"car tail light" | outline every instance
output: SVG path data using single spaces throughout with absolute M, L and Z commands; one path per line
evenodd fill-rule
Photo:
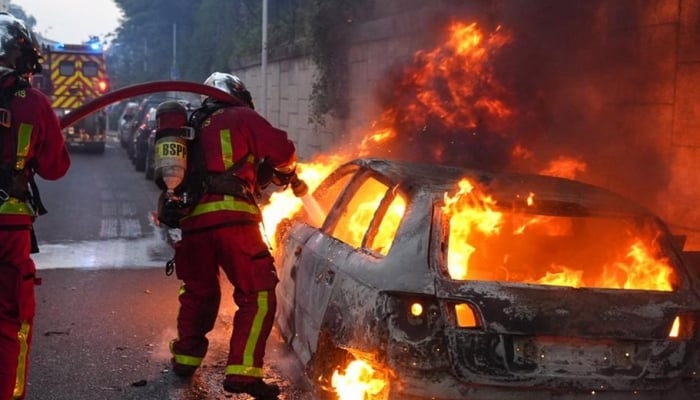
M 672 340 L 682 340 L 689 339 L 693 337 L 695 332 L 695 319 L 692 315 L 688 314 L 678 314 L 674 319 L 669 329 L 668 334 L 668 338 Z
M 407 368 L 413 371 L 429 371 L 438 368 L 449 368 L 450 360 L 446 352 L 448 346 L 445 332 L 447 312 L 438 299 L 428 295 L 400 292 L 391 292 L 387 296 L 378 321 L 386 321 L 386 331 L 381 328 L 380 332 L 386 332 L 386 355 L 388 364 L 405 372 Z
M 420 317 L 423 313 L 424 310 L 422 304 L 419 302 L 414 302 L 410 307 L 410 312 L 413 317 Z
M 480 321 L 478 317 L 478 312 L 468 303 L 459 303 L 454 305 L 455 320 L 457 327 L 462 328 L 479 328 L 481 325 Z
M 388 304 L 389 308 L 389 313 L 394 315 L 393 321 L 397 328 L 403 331 L 412 340 L 419 340 L 423 338 L 432 336 L 442 323 L 442 314 L 436 299 L 428 296 L 414 295 L 401 293 L 392 295 Z

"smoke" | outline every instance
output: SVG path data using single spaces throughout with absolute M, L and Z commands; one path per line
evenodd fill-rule
M 503 22 L 513 33 L 513 41 L 497 61 L 497 74 L 503 81 L 505 86 L 513 89 L 518 116 L 514 122 L 514 131 L 534 153 L 540 163 L 563 154 L 583 160 L 588 166 L 586 175 L 577 178 L 607 187 L 652 206 L 653 190 L 663 191 L 671 178 L 659 139 L 661 132 L 650 129 L 652 116 L 648 115 L 648 105 L 662 97 L 654 85 L 663 73 L 659 64 L 644 63 L 643 58 L 664 59 L 664 55 L 648 53 L 642 56 L 639 43 L 645 33 L 639 29 L 644 12 L 636 2 L 620 2 L 597 0 L 571 0 L 564 2 L 553 0 L 525 1 L 502 1 L 498 12 Z
M 169 348 L 169 344 L 171 340 L 177 337 L 177 331 L 175 327 L 171 327 L 165 329 L 161 334 L 157 342 L 153 346 L 151 356 L 154 361 L 162 362 L 168 365 L 172 355 Z
M 522 172 L 541 172 L 549 162 L 563 156 L 581 160 L 588 167 L 576 179 L 604 186 L 653 208 L 655 197 L 666 188 L 671 176 L 658 133 L 652 128 L 656 117 L 649 114 L 649 103 L 664 102 L 663 93 L 659 93 L 658 76 L 664 75 L 663 62 L 644 62 L 657 57 L 648 51 L 642 56 L 638 43 L 644 34 L 639 28 L 646 12 L 635 2 L 619 2 L 599 0 L 505 0 L 486 2 L 476 11 L 472 2 L 469 6 L 456 6 L 433 21 L 435 42 L 431 46 L 439 46 L 446 40 L 444 31 L 449 21 L 478 22 L 488 40 L 501 32 L 510 36 L 509 42 L 489 47 L 490 64 L 474 72 L 482 75 L 482 81 L 474 85 L 466 100 L 473 109 L 474 120 L 459 127 L 447 124 L 444 115 L 429 115 L 419 121 L 407 117 L 425 111 L 411 106 L 420 95 L 415 79 L 407 82 L 414 72 L 427 66 L 425 57 L 418 56 L 389 72 L 376 95 L 380 109 L 404 110 L 390 114 L 391 122 L 400 134 L 388 146 L 377 146 L 370 155 L 499 170 L 516 170 Z M 428 84 L 445 108 L 456 103 L 454 88 L 449 88 L 450 79 L 436 79 Z M 510 113 L 496 113 L 492 107 L 477 108 L 486 99 L 499 101 Z M 527 149 L 517 156 L 515 148 Z M 463 105 L 449 110 L 464 110 Z

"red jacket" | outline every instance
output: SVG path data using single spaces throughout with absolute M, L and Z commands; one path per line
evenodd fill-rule
M 207 170 L 211 173 L 222 173 L 240 159 L 248 158 L 234 174 L 247 182 L 251 188 L 256 186 L 256 161 L 266 159 L 274 168 L 281 168 L 296 162 L 296 153 L 294 144 L 289 140 L 286 132 L 274 127 L 258 113 L 252 109 L 240 106 L 232 106 L 218 110 L 203 122 L 199 133 Z M 205 194 L 190 215 L 181 220 L 181 228 L 185 231 L 204 228 L 236 221 L 246 221 L 261 222 L 261 213 L 254 203 L 237 197 L 214 194 Z
M 0 165 L 4 166 L 16 163 L 15 167 L 24 168 L 25 174 L 32 174 L 27 167 L 31 166 L 34 172 L 46 180 L 55 180 L 64 176 L 70 165 L 70 158 L 61 131 L 59 121 L 47 97 L 37 89 L 29 87 L 25 89 L 17 90 L 10 101 L 11 124 L 9 128 L 9 136 L 0 126 Z M 30 225 L 36 216 L 35 210 L 15 198 L 11 198 L 0 206 L 0 225 Z M 15 82 L 15 76 L 7 76 L 0 83 L 0 97 L 4 88 L 11 88 Z

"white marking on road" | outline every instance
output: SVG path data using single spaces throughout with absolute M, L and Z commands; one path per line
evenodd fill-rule
M 114 238 L 118 237 L 118 220 L 114 218 L 110 218 L 106 219 L 102 219 L 101 223 L 101 227 L 99 235 L 99 238 L 103 239 L 108 238 Z
M 120 214 L 118 215 L 131 217 L 135 215 L 136 215 L 136 209 L 133 202 L 124 202 L 119 204 L 121 205 L 120 209 Z
M 138 219 L 131 218 L 129 219 L 120 219 L 120 237 L 129 238 L 137 238 L 141 236 L 142 232 L 140 223 Z
M 165 263 L 172 258 L 173 251 L 171 247 L 163 241 L 160 230 L 156 230 L 151 237 L 136 239 L 120 239 L 89 241 L 55 244 L 39 244 L 39 253 L 31 255 L 38 269 L 83 268 L 93 268 L 164 267 Z

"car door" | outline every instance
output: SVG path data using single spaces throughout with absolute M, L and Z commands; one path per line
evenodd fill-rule
M 302 362 L 306 364 L 316 347 L 321 318 L 327 303 L 327 292 L 334 281 L 334 271 L 329 268 L 330 263 L 329 258 L 333 241 L 320 226 L 314 226 L 312 220 L 302 212 L 300 220 L 292 230 L 286 242 L 281 244 L 285 247 L 284 265 L 281 266 L 283 274 L 290 274 L 283 278 L 283 284 L 280 289 L 283 296 L 288 296 L 290 278 L 293 282 L 293 314 L 291 323 L 283 322 L 293 326 L 289 341 Z M 335 204 L 339 203 L 347 186 L 357 171 L 356 167 L 338 169 L 326 179 L 312 195 L 325 215 L 329 215 Z
M 351 290 L 354 286 L 363 284 L 347 271 L 354 255 L 359 252 L 366 252 L 363 248 L 368 242 L 367 237 L 378 238 L 376 225 L 382 222 L 374 217 L 379 209 L 383 211 L 387 208 L 380 206 L 392 188 L 369 174 L 356 174 L 342 192 L 338 192 L 338 197 L 333 206 L 327 213 L 327 217 L 322 228 L 310 236 L 302 250 L 305 254 L 300 255 L 299 269 L 297 273 L 297 304 L 299 309 L 296 315 L 302 317 L 297 319 L 297 333 L 307 339 L 309 353 L 315 352 L 320 330 L 329 322 L 326 313 L 332 293 L 337 286 L 342 286 L 342 290 Z M 381 243 L 377 238 L 373 243 Z M 381 253 L 383 249 L 375 249 Z

